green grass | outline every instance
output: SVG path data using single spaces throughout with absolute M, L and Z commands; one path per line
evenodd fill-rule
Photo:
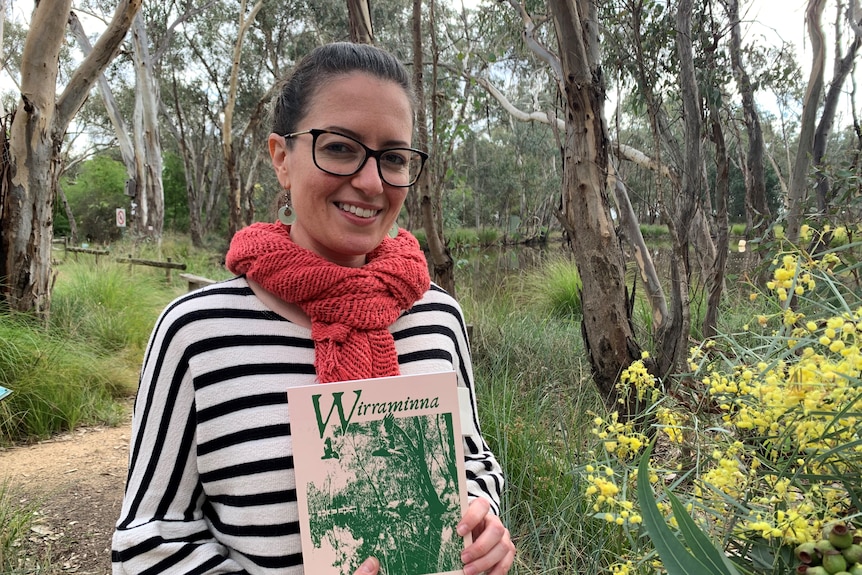
M 33 506 L 17 502 L 11 492 L 7 483 L 4 481 L 0 483 L 0 573 L 8 574 L 17 573 L 18 562 L 15 550 L 20 541 L 27 536 L 34 517 L 34 511 Z
M 518 276 L 516 280 L 520 285 L 518 289 L 521 293 L 524 303 L 535 309 L 540 313 L 559 318 L 579 318 L 582 313 L 580 293 L 582 289 L 582 283 L 576 265 L 572 259 L 561 256 L 553 256 L 541 266 L 530 270 Z
M 101 353 L 93 345 L 66 337 L 62 334 L 50 333 L 39 326 L 20 318 L 0 314 L 0 339 L 5 343 L 0 349 L 0 384 L 14 392 L 0 403 L 0 445 L 32 439 L 39 439 L 89 423 L 115 424 L 122 419 L 122 409 L 117 399 L 128 397 L 132 393 L 137 377 L 137 370 L 121 357 Z
M 175 292 L 165 285 L 164 272 L 154 273 L 151 269 L 134 266 L 130 271 L 129 266 L 103 261 L 97 265 L 69 262 L 57 267 L 60 275 L 53 294 L 50 323 L 52 330 L 66 336 L 71 340 L 88 342 L 98 349 L 113 353 L 128 349 L 139 352 L 143 350 L 158 313 L 165 303 Z
M 483 434 L 503 467 L 507 483 L 504 493 L 504 521 L 509 527 L 518 550 L 513 574 L 595 573 L 622 543 L 604 522 L 587 520 L 593 513 L 587 506 L 580 466 L 593 441 L 589 433 L 593 412 L 602 410 L 601 402 L 589 378 L 589 367 L 585 362 L 579 322 L 551 315 L 543 306 L 524 308 L 522 301 L 537 301 L 535 297 L 511 287 L 479 302 L 468 293 L 462 299 L 467 318 L 474 326 L 473 357 Z

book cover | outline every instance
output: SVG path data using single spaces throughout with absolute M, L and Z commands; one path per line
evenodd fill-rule
M 288 397 L 303 557 L 305 572 L 320 575 L 352 575 L 367 557 L 377 557 L 384 575 L 462 575 L 460 555 L 466 541 L 454 531 L 468 504 L 456 376 L 454 371 L 305 386 L 288 389 Z

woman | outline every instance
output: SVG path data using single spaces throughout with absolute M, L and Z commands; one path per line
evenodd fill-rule
M 273 131 L 268 141 L 272 164 L 287 201 L 279 211 L 279 223 L 253 225 L 235 234 L 226 263 L 239 276 L 177 299 L 161 314 L 148 347 L 135 407 L 128 485 L 113 542 L 114 573 L 303 573 L 285 387 L 391 375 L 456 370 L 460 386 L 470 390 L 473 432 L 464 438 L 469 508 L 456 528 L 461 537 L 471 532 L 474 540 L 462 553 L 465 575 L 507 573 L 515 552 L 508 531 L 497 517 L 502 479 L 500 467 L 478 431 L 470 358 L 462 314 L 454 299 L 429 281 L 427 265 L 415 238 L 395 224 L 409 187 L 416 181 L 427 155 L 410 147 L 415 106 L 408 74 L 393 56 L 372 46 L 337 43 L 318 48 L 303 59 L 283 85 L 274 107 Z M 356 574 L 376 574 L 379 562 L 369 557 Z

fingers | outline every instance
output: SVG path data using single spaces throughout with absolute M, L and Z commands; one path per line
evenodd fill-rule
M 484 572 L 488 575 L 505 575 L 513 564 L 515 553 L 515 548 L 508 530 L 498 517 L 488 512 L 489 506 L 487 502 L 477 499 L 469 506 L 464 518 L 457 528 L 459 534 L 468 532 L 466 528 L 470 525 L 473 536 L 473 543 L 464 550 L 461 557 L 464 564 L 464 575 L 474 575 Z M 475 503 L 478 501 L 483 501 L 484 504 Z M 484 516 L 478 516 L 484 510 Z
M 379 563 L 374 557 L 370 557 L 363 562 L 363 563 L 356 571 L 353 575 L 377 575 L 379 568 Z
M 472 532 L 478 527 L 481 526 L 490 509 L 489 502 L 481 498 L 476 498 L 471 501 L 468 506 L 467 511 L 458 525 L 456 529 L 458 534 L 463 537 Z M 476 537 L 478 534 L 474 534 Z

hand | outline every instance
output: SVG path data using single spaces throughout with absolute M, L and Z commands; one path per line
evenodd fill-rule
M 505 575 L 509 570 L 514 560 L 515 547 L 510 537 L 510 533 L 498 517 L 490 512 L 490 505 L 485 499 L 475 498 L 469 505 L 467 511 L 457 527 L 458 534 L 462 536 L 472 532 L 473 542 L 461 553 L 465 575 L 477 575 L 483 571 L 488 575 Z
M 362 564 L 355 572 L 354 575 L 377 575 L 379 568 L 379 563 L 376 558 L 372 557 L 368 557 Z

